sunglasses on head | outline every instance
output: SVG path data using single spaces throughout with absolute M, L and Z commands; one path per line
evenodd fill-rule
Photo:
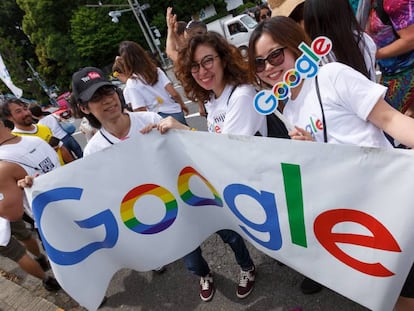
M 268 61 L 271 65 L 276 66 L 281 65 L 284 61 L 284 49 L 287 47 L 284 47 L 273 50 L 266 58 L 258 57 L 255 59 L 255 63 L 256 73 L 259 73 L 265 70 L 266 66 L 266 61 Z
M 100 87 L 93 95 L 90 99 L 89 102 L 97 102 L 101 100 L 106 96 L 110 96 L 114 94 L 116 91 L 114 86 L 110 86 L 108 85 L 106 86 Z

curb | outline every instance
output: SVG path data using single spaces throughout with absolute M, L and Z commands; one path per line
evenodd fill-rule
M 35 296 L 28 290 L 21 286 L 9 280 L 4 277 L 0 277 L 0 310 L 17 311 L 62 311 L 64 310 L 49 301 L 41 297 Z

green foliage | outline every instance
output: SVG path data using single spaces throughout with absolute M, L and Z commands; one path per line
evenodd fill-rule
M 23 20 L 23 29 L 29 36 L 31 41 L 36 47 L 35 51 L 40 65 L 36 68 L 39 72 L 46 80 L 47 84 L 56 84 L 62 86 L 68 85 L 67 78 L 79 64 L 79 59 L 73 43 L 68 35 L 70 27 L 69 21 L 73 10 L 79 1 L 55 0 L 17 0 L 18 5 L 25 13 Z
M 57 85 L 62 92 L 68 90 L 72 73 L 82 66 L 95 66 L 103 68 L 111 65 L 117 53 L 119 43 L 124 40 L 131 40 L 137 42 L 149 50 L 143 32 L 129 8 L 128 0 L 101 0 L 103 6 L 91 7 L 85 5 L 99 2 L 90 0 L 0 0 L 0 51 L 15 84 L 34 96 L 39 97 L 44 92 L 36 82 L 27 83 L 27 78 L 32 75 L 25 61 L 29 60 L 48 86 Z M 149 25 L 157 27 L 161 33 L 161 50 L 164 50 L 166 31 L 165 11 L 170 4 L 179 20 L 188 21 L 197 16 L 201 9 L 213 4 L 219 16 L 227 15 L 225 0 L 199 0 L 195 1 L 181 0 L 168 1 L 150 0 L 139 0 L 140 4 L 148 3 L 150 6 L 144 13 Z M 112 23 L 108 13 L 112 10 L 125 10 L 119 19 L 119 23 Z M 9 91 L 0 83 L 0 91 Z M 104 5 L 115 5 L 110 7 Z M 135 4 L 135 0 L 130 1 Z

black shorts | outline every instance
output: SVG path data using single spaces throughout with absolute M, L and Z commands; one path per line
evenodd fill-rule
M 5 246 L 0 246 L 0 255 L 10 259 L 14 261 L 14 262 L 18 262 L 26 253 L 26 248 L 17 240 L 12 236 L 11 237 L 9 243 Z
M 400 296 L 408 298 L 414 298 L 414 264 L 413 264 L 410 270 L 408 275 L 401 292 Z

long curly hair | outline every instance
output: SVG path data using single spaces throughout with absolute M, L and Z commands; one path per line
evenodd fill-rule
M 220 58 L 223 65 L 223 77 L 225 84 L 237 85 L 242 84 L 247 84 L 252 82 L 248 73 L 248 66 L 238 49 L 234 46 L 228 43 L 225 38 L 215 32 L 209 31 L 203 34 L 195 36 L 189 39 L 187 46 L 180 50 L 178 59 L 175 65 L 175 74 L 182 85 L 187 98 L 191 99 L 192 101 L 205 102 L 211 97 L 212 91 L 202 88 L 195 80 L 191 72 L 191 66 L 194 62 L 194 54 L 198 46 L 203 45 L 209 46 L 215 50 Z

